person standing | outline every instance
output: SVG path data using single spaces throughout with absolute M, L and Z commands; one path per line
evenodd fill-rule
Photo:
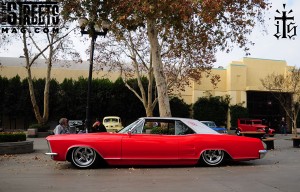
M 66 118 L 62 118 L 59 120 L 59 124 L 55 127 L 54 131 L 53 131 L 55 135 L 62 134 L 68 134 L 70 133 L 68 125 L 68 119 Z
M 92 132 L 97 132 L 98 129 L 101 123 L 97 117 L 96 120 L 92 126 Z
M 285 135 L 286 135 L 287 129 L 287 124 L 284 117 L 282 117 L 280 124 L 281 129 L 281 133 Z
M 93 132 L 107 132 L 107 131 L 104 125 L 103 126 L 103 122 L 102 124 L 98 119 L 97 117 L 96 120 L 92 127 Z

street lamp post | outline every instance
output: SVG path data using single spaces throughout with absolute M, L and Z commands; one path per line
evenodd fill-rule
M 81 29 L 81 34 L 88 34 L 91 38 L 90 57 L 89 73 L 88 78 L 88 83 L 87 98 L 86 115 L 85 126 L 86 132 L 89 132 L 91 127 L 90 107 L 91 94 L 92 84 L 92 78 L 93 64 L 94 52 L 94 48 L 95 42 L 98 36 L 102 36 L 105 37 L 108 31 L 109 26 L 108 22 L 103 21 L 101 25 L 102 29 L 96 24 L 93 22 L 89 22 L 88 18 L 80 18 L 78 22 Z M 88 27 L 87 29 L 86 31 L 86 27 Z

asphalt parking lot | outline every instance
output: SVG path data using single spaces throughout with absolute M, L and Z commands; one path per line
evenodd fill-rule
M 271 150 L 264 159 L 246 162 L 232 163 L 219 167 L 117 167 L 113 167 L 82 170 L 74 168 L 69 162 L 58 162 L 52 161 L 49 157 L 43 154 L 47 151 L 47 145 L 44 138 L 32 138 L 27 140 L 34 140 L 35 153 L 15 155 L 4 155 L 0 156 L 0 192 L 11 192 L 56 191 L 72 192 L 76 191 L 119 192 L 148 192 L 159 191 L 166 192 L 170 191 L 183 192 L 193 192 L 197 191 L 216 192 L 251 192 L 255 191 L 270 192 L 300 192 L 300 148 L 292 148 L 291 135 L 284 136 L 280 135 L 276 135 L 275 150 Z

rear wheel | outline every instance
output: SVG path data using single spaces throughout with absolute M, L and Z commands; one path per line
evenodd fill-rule
M 73 165 L 79 168 L 90 168 L 94 166 L 97 161 L 98 157 L 98 156 L 95 150 L 91 148 L 87 147 L 80 147 L 73 149 L 71 156 L 71 161 Z
M 220 150 L 207 150 L 203 152 L 201 156 L 202 161 L 206 164 L 204 165 L 213 166 L 217 166 L 221 164 L 223 162 L 224 158 L 224 151 Z

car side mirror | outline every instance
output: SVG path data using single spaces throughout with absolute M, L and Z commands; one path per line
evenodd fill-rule
M 130 130 L 127 132 L 129 137 L 132 135 L 132 131 Z

